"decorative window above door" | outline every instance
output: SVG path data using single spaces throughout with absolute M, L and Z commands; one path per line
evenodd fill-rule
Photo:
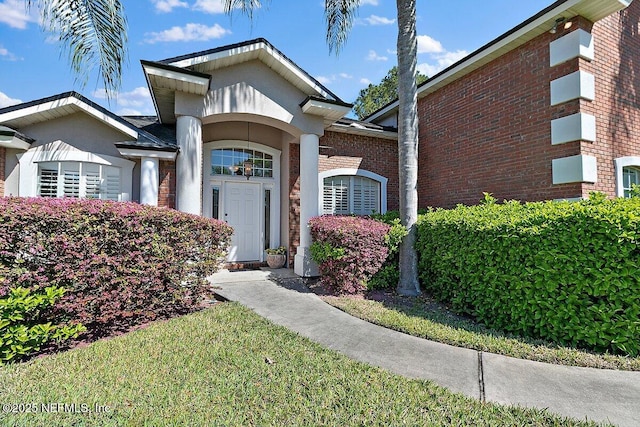
M 253 163 L 252 176 L 256 177 L 273 178 L 273 159 L 272 155 L 256 150 L 243 148 L 227 148 L 223 149 L 214 149 L 211 153 L 211 175 L 226 175 L 231 176 L 235 175 L 242 176 L 244 171 L 243 167 L 244 161 L 250 161 Z

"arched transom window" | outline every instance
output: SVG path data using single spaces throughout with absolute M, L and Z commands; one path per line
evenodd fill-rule
M 251 161 L 253 170 L 252 175 L 255 177 L 273 178 L 273 159 L 272 155 L 256 150 L 244 148 L 227 148 L 223 149 L 214 149 L 211 153 L 211 175 L 243 175 L 243 165 L 245 161 Z

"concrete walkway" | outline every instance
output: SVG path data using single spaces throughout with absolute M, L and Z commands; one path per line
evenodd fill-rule
M 216 293 L 228 300 L 238 302 L 275 323 L 286 327 L 312 340 L 353 358 L 407 377 L 430 380 L 455 392 L 485 401 L 547 409 L 558 414 L 575 418 L 609 422 L 619 426 L 640 427 L 640 372 L 615 371 L 563 366 L 523 360 L 446 345 L 414 337 L 371 324 L 351 316 L 325 303 L 305 287 L 290 270 L 264 270 L 232 272 L 224 270 L 211 277 Z

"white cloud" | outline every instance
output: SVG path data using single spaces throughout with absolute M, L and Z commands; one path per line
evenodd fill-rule
M 463 58 L 470 53 L 462 49 L 454 52 L 448 52 L 446 51 L 442 53 L 432 55 L 432 59 L 436 62 L 432 63 L 423 63 L 418 65 L 417 68 L 421 73 L 431 77 L 446 68 L 450 66 L 459 60 Z
M 148 38 L 144 41 L 151 44 L 159 42 L 171 42 L 202 41 L 206 41 L 220 38 L 231 33 L 231 31 L 224 28 L 217 23 L 211 27 L 201 24 L 189 23 L 182 27 L 175 26 L 165 31 L 147 33 L 144 35 Z
M 366 78 L 361 78 L 360 81 L 361 84 L 364 85 L 368 86 L 368 85 L 372 83 L 373 82 Z
M 390 25 L 396 23 L 395 19 L 391 19 L 371 14 L 369 17 L 362 19 L 357 19 L 355 23 L 362 25 L 369 25 L 373 26 L 384 25 Z
M 427 53 L 439 53 L 444 52 L 444 48 L 440 42 L 427 35 L 417 35 L 418 49 L 418 54 Z
M 2 92 L 0 92 L 0 108 L 8 107 L 10 106 L 19 104 L 23 102 L 23 101 L 19 99 L 15 99 L 11 98 Z
M 351 79 L 354 77 L 353 76 L 347 73 L 341 72 L 343 73 L 334 74 L 327 76 L 315 76 L 316 80 L 322 84 L 325 85 L 335 82 L 339 80 L 346 80 Z
M 27 9 L 25 0 L 4 0 L 0 5 L 0 23 L 8 24 L 11 28 L 22 29 L 26 29 L 28 23 L 38 21 L 37 7 L 34 5 L 29 9 Z
M 221 14 L 225 12 L 224 0 L 197 0 L 193 7 L 194 10 L 200 11 L 205 13 L 214 14 Z
M 361 0 L 360 3 L 360 5 L 369 5 L 376 6 L 379 4 L 378 0 Z
M 155 6 L 156 11 L 162 13 L 168 13 L 172 12 L 174 8 L 189 7 L 189 3 L 179 0 L 150 0 Z
M 112 98 L 115 102 L 117 107 L 116 114 L 121 115 L 156 115 L 150 94 L 147 87 L 138 87 L 130 91 L 116 93 Z M 107 91 L 103 89 L 100 89 L 93 92 L 92 96 L 98 99 L 107 99 Z
M 370 50 L 366 58 L 366 60 L 373 61 L 387 61 L 388 59 L 388 57 L 378 55 L 374 50 Z
M 3 59 L 9 61 L 16 61 L 21 60 L 24 58 L 19 58 L 14 54 L 7 49 L 3 47 L 0 44 L 0 59 Z

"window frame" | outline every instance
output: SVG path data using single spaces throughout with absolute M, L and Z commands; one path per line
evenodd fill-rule
M 619 197 L 624 198 L 625 196 L 624 173 L 624 169 L 629 168 L 634 168 L 640 170 L 640 156 L 626 156 L 614 160 L 616 176 L 616 196 Z
M 133 188 L 133 172 L 136 162 L 127 159 L 96 153 L 81 150 L 61 140 L 57 140 L 31 149 L 18 155 L 19 169 L 19 189 L 18 196 L 23 197 L 38 197 L 39 164 L 49 162 L 75 162 L 92 163 L 107 166 L 120 167 L 120 188 L 119 201 L 127 201 L 132 200 Z
M 120 201 L 121 195 L 122 171 L 120 167 L 89 162 L 71 161 L 53 161 L 49 162 L 38 162 L 38 169 L 37 180 L 38 184 L 37 197 L 64 198 L 62 197 L 81 198 Z M 42 194 L 42 171 L 55 172 L 55 175 L 48 174 L 48 178 L 55 176 L 55 195 L 53 195 L 53 184 L 47 185 L 49 194 Z
M 379 184 L 380 210 L 378 213 L 384 214 L 387 210 L 387 190 L 388 178 L 370 171 L 361 169 L 345 168 L 338 168 L 325 171 L 319 173 L 318 188 L 318 204 L 320 212 L 324 213 L 324 182 L 325 178 L 329 178 L 341 176 L 354 177 L 361 177 L 371 179 Z M 354 180 L 350 178 L 349 190 L 349 210 L 353 213 L 353 184 Z

